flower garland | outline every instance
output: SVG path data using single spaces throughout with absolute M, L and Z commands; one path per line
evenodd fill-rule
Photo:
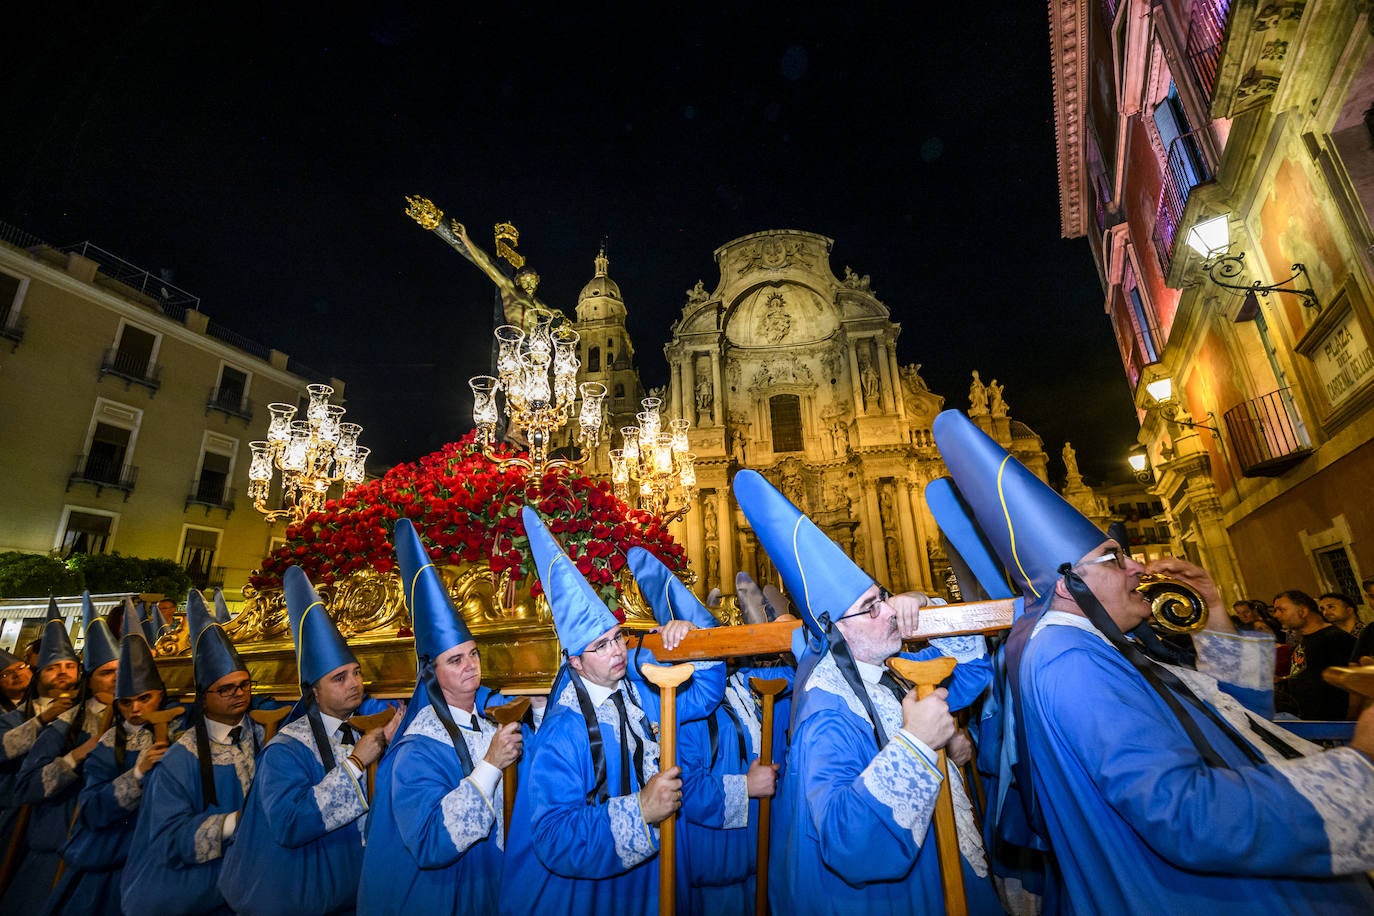
M 625 549 L 637 545 L 648 549 L 675 571 L 686 567 L 685 552 L 657 516 L 630 507 L 613 495 L 609 483 L 583 475 L 577 467 L 546 470 L 534 490 L 527 470 L 513 466 L 502 469 L 484 455 L 474 432 L 414 462 L 397 465 L 380 478 L 359 486 L 286 530 L 286 543 L 267 556 L 250 583 L 260 590 L 280 587 L 282 574 L 289 565 L 300 566 L 315 583 L 329 583 L 366 568 L 385 573 L 396 569 L 392 532 L 398 519 L 411 518 L 436 564 L 487 562 L 493 577 L 507 572 L 515 582 L 531 579 L 535 596 L 542 592 L 519 513 L 526 504 L 536 509 L 580 571 L 614 611 L 620 607 L 617 573 L 626 566 Z M 516 453 L 503 443 L 494 450 L 498 458 L 514 457 Z

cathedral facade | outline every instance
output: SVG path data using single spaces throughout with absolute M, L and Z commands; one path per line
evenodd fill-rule
M 676 535 L 687 549 L 699 593 L 733 593 L 736 572 L 746 571 L 760 583 L 781 583 L 730 493 L 733 472 L 745 467 L 759 470 L 878 580 L 894 591 L 918 589 L 934 594 L 949 594 L 949 564 L 923 497 L 924 485 L 947 473 L 932 438 L 931 425 L 946 399 L 929 390 L 916 365 L 900 365 L 895 348 L 901 327 L 864 277 L 846 267 L 838 278 L 830 266 L 831 239 L 803 230 L 768 230 L 732 240 L 713 252 L 720 275 L 712 288 L 700 281 L 690 290 L 664 350 L 670 373 L 669 386 L 648 393 L 661 399 L 663 417 L 688 419 L 698 487 L 691 509 L 677 523 Z M 601 255 L 594 279 L 585 287 L 577 305 L 583 377 L 608 384 L 608 436 L 591 459 L 590 470 L 600 472 L 622 418 L 634 415 L 641 390 L 624 324 L 625 305 Z M 996 381 L 986 387 L 975 377 L 969 410 L 975 421 L 1044 478 L 1046 459 L 1039 437 L 1009 416 Z

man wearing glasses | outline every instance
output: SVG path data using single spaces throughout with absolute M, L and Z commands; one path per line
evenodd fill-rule
M 215 622 L 198 590 L 191 590 L 187 602 L 187 620 L 193 651 L 193 673 L 197 699 L 191 726 L 167 751 L 158 766 L 147 775 L 143 799 L 121 885 L 123 910 L 153 916 L 164 914 L 229 912 L 217 886 L 225 850 L 232 842 L 255 769 L 255 760 L 263 738 L 262 728 L 247 717 L 253 685 L 248 671 L 222 627 Z
M 4 650 L 0 650 L 0 714 L 12 711 L 20 705 L 32 676 L 32 671 L 23 660 Z
M 933 434 L 960 493 L 1027 604 L 1008 638 L 1005 661 L 1014 703 L 1017 783 L 1031 827 L 1048 843 L 1051 861 L 1044 909 L 1067 913 L 1374 912 L 1374 892 L 1363 873 L 1374 866 L 1374 712 L 1358 721 L 1350 747 L 1324 752 L 1265 719 L 1272 710 L 1273 641 L 1271 634 L 1236 634 L 1214 582 L 1199 566 L 1172 557 L 1152 561 L 1147 570 L 1193 585 L 1210 609 L 1207 627 L 1192 634 L 1196 666 L 1167 660 L 1142 631 L 1152 610 L 1137 588 L 1147 569 L 961 414 L 950 410 L 935 419 Z
M 941 640 L 915 657 L 921 661 L 945 654 L 958 660 L 950 685 L 921 700 L 884 672 L 884 662 L 902 650 L 903 637 L 916 631 L 923 594 L 893 596 L 856 565 L 832 540 L 756 471 L 743 470 L 734 477 L 734 495 L 803 618 L 809 638 L 807 648 L 798 647 L 790 743 L 775 811 L 769 893 L 773 912 L 790 914 L 870 913 L 938 914 L 957 907 L 944 899 L 931 821 L 942 782 L 936 752 L 945 747 L 956 765 L 968 761 L 972 745 L 957 732 L 950 711 L 971 704 L 989 684 L 991 673 L 980 636 Z M 949 772 L 968 913 L 1000 913 L 968 794 L 955 766 Z
M 711 776 L 701 769 L 659 768 L 659 694 L 641 678 L 616 619 L 530 507 L 522 517 L 567 663 L 557 678 L 517 796 L 502 881 L 499 910 L 504 914 L 559 913 L 581 916 L 606 913 L 651 915 L 658 911 L 659 856 L 658 825 L 681 808 L 690 816 L 693 804 L 709 805 L 712 794 L 700 788 Z M 679 690 L 677 704 L 679 722 L 705 718 L 723 697 L 724 665 L 698 664 L 693 675 Z M 677 819 L 679 857 L 683 858 L 690 826 L 686 817 Z M 677 881 L 678 910 L 687 912 L 687 880 Z M 680 639 L 680 633 L 665 633 L 665 641 Z M 678 874 L 686 874 L 680 858 Z

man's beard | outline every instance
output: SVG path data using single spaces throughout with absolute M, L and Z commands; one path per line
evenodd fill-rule
M 869 664 L 880 665 L 901 649 L 902 641 L 897 631 L 894 618 L 886 635 L 874 635 L 868 630 L 841 628 L 852 655 L 855 659 Z

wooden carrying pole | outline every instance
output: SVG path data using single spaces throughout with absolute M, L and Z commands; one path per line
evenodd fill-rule
M 660 772 L 676 765 L 676 688 L 693 674 L 694 666 L 689 663 L 662 667 L 646 663 L 641 669 L 646 680 L 660 689 Z M 659 916 L 673 916 L 675 910 L 676 856 L 675 827 L 676 811 L 660 823 L 659 870 Z
M 351 727 L 357 731 L 360 735 L 389 723 L 394 716 L 400 714 L 398 709 L 387 709 L 374 714 L 361 716 L 354 715 L 347 720 Z M 375 778 L 379 759 L 370 763 L 366 768 L 366 792 L 370 804 L 373 797 Z
M 291 706 L 283 706 L 273 710 L 254 709 L 249 711 L 250 718 L 255 722 L 263 726 L 264 732 L 263 741 L 264 745 L 274 737 L 282 720 L 289 714 Z
M 97 725 L 94 734 L 97 738 L 102 737 L 111 726 L 115 710 L 114 697 L 109 694 L 97 694 L 96 699 L 105 704 L 105 708 Z M 65 871 L 66 864 L 65 857 L 59 859 L 58 865 L 53 878 L 52 888 L 56 888 Z M 68 826 L 67 836 L 69 839 L 80 814 L 80 805 L 79 802 L 74 811 Z
M 485 709 L 486 716 L 497 724 L 498 728 L 521 720 L 530 707 L 530 697 L 523 696 L 512 699 L 509 703 Z M 508 838 L 516 795 L 518 779 L 518 760 L 504 768 L 502 780 L 503 786 L 503 836 Z
M 1367 698 L 1374 698 L 1374 664 L 1361 667 L 1332 666 L 1323 670 L 1322 675 L 1325 681 L 1348 692 Z
M 951 916 L 966 916 L 968 911 L 963 882 L 962 864 L 954 815 L 949 771 L 945 750 L 937 751 L 939 769 L 942 779 L 935 811 L 934 826 L 946 915 Z M 918 700 L 927 697 L 950 675 L 956 665 L 955 658 L 942 657 L 931 661 L 917 662 L 899 658 L 888 658 L 887 665 L 898 676 L 915 685 Z
M 759 798 L 758 833 L 757 840 L 755 916 L 766 916 L 768 909 L 768 879 L 770 839 L 771 797 Z M 776 697 L 788 688 L 788 681 L 784 679 L 768 679 L 750 677 L 750 688 L 761 696 L 762 703 L 761 742 L 759 761 L 764 766 L 772 766 L 773 722 Z

